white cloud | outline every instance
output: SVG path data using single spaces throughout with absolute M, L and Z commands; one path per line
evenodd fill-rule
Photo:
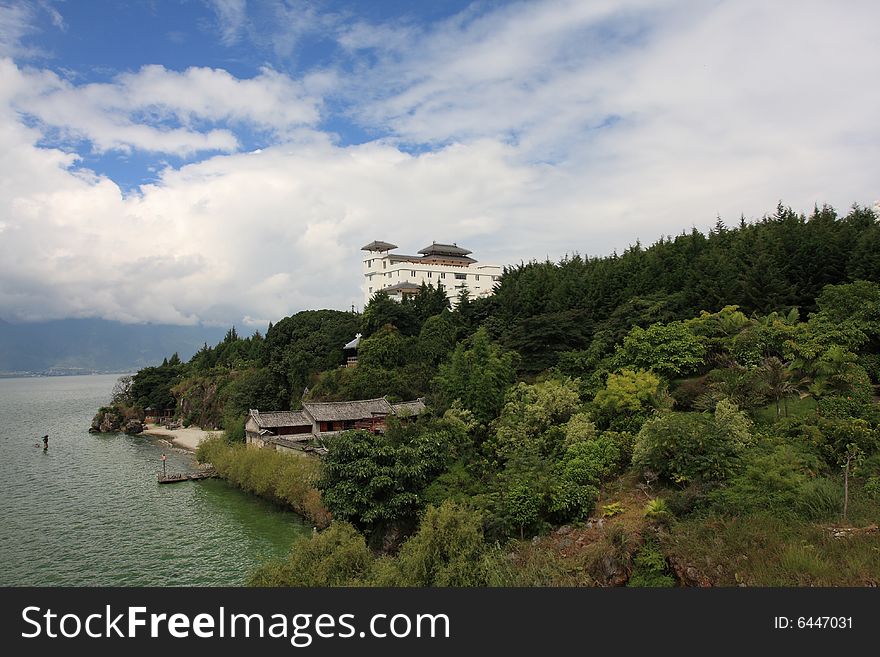
M 241 80 L 220 69 L 194 68 L 180 72 L 149 66 L 106 83 L 77 86 L 49 72 L 21 69 L 9 60 L 0 62 L 0 317 L 28 318 L 96 315 L 129 321 L 190 322 L 201 320 L 254 325 L 306 308 L 360 306 L 360 246 L 374 239 L 390 240 L 409 252 L 436 240 L 466 244 L 481 261 L 507 263 L 576 251 L 599 255 L 689 228 L 771 212 L 779 198 L 802 211 L 827 201 L 843 211 L 852 201 L 869 204 L 878 198 L 880 45 L 874 35 L 880 7 L 868 2 L 834 5 L 824 3 L 678 2 L 657 11 L 651 2 L 512 3 L 482 14 L 470 11 L 427 30 L 411 24 L 354 25 L 335 33 L 350 56 L 359 58 L 351 75 L 345 69 L 314 71 L 295 80 L 271 68 Z M 168 167 L 136 194 L 123 195 L 114 181 L 77 169 L 76 156 L 39 145 L 49 127 L 91 141 L 95 150 L 134 148 L 180 154 L 206 150 L 225 152 L 177 169 Z M 386 134 L 386 138 L 343 148 L 317 128 L 328 96 L 342 95 L 366 129 Z M 255 153 L 239 153 L 238 128 L 271 132 L 275 143 Z M 22 112 L 39 122 L 24 124 Z
M 217 18 L 219 30 L 222 42 L 227 45 L 231 45 L 238 41 L 241 31 L 245 24 L 247 4 L 245 0 L 207 0 L 207 4 L 212 8 Z
M 303 308 L 359 306 L 360 246 L 379 236 L 387 236 L 414 250 L 433 240 L 460 239 L 476 245 L 491 237 L 474 217 L 503 219 L 502 212 L 530 182 L 530 171 L 508 164 L 510 148 L 490 141 L 415 156 L 404 154 L 390 144 L 375 143 L 341 149 L 319 133 L 301 133 L 295 141 L 256 152 L 219 156 L 180 169 L 164 169 L 157 183 L 144 186 L 139 194 L 124 196 L 110 179 L 69 171 L 70 157 L 56 150 L 33 146 L 34 132 L 19 125 L 15 132 L 3 135 L 0 147 L 9 159 L 0 159 L 0 172 L 16 169 L 18 178 L 0 192 L 0 212 L 5 226 L 0 245 L 0 305 L 4 317 L 26 318 L 98 315 L 119 320 L 188 323 L 196 321 L 241 322 L 244 317 L 277 319 Z
M 61 132 L 65 139 L 83 139 L 89 141 L 96 152 L 136 149 L 153 152 L 186 155 L 207 151 L 233 152 L 239 144 L 233 130 L 241 125 L 273 133 L 276 139 L 284 139 L 289 132 L 318 121 L 318 100 L 308 95 L 302 84 L 267 67 L 252 79 L 239 79 L 220 69 L 193 67 L 181 72 L 168 70 L 161 66 L 148 65 L 136 72 L 119 74 L 112 82 L 75 85 L 48 71 L 20 74 L 28 83 L 17 85 L 12 101 L 18 110 Z
M 658 8 L 654 2 L 569 2 L 510 4 L 488 14 L 457 17 L 417 34 L 405 25 L 390 55 L 379 49 L 380 65 L 366 72 L 356 116 L 366 125 L 382 125 L 408 143 L 431 144 L 490 138 L 514 144 L 519 161 L 536 164 L 552 162 L 553 175 L 542 177 L 545 188 L 536 210 L 555 208 L 553 235 L 545 236 L 551 256 L 557 252 L 574 225 L 582 236 L 581 250 L 606 253 L 640 237 L 645 241 L 695 225 L 709 226 L 718 212 L 732 222 L 743 212 L 752 217 L 772 209 L 780 198 L 804 210 L 827 201 L 844 210 L 851 202 L 870 202 L 876 193 L 878 128 L 872 117 L 880 113 L 880 49 L 874 27 L 880 19 L 880 6 L 870 2 L 847 3 L 677 2 Z M 356 42 L 370 45 L 369 26 L 359 25 Z M 389 27 L 380 24 L 375 33 L 383 37 Z
M 22 43 L 23 39 L 34 31 L 32 23 L 34 16 L 33 8 L 29 4 L 19 3 L 17 4 L 0 4 L 0 57 L 28 54 L 29 50 L 24 47 Z

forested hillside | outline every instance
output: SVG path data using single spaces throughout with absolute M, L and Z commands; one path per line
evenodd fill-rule
M 880 226 L 872 211 L 855 207 L 843 218 L 826 206 L 806 218 L 782 207 L 761 221 L 692 232 L 608 257 L 530 263 L 507 269 L 492 298 L 472 300 L 463 295 L 452 312 L 442 292 L 426 287 L 414 300 L 397 303 L 378 293 L 362 314 L 310 310 L 279 321 L 263 335 L 241 338 L 232 331 L 215 347 L 206 346 L 187 363 L 171 362 L 139 372 L 124 404 L 172 404 L 184 421 L 227 426 L 227 438 L 205 444 L 199 454 L 243 487 L 290 502 L 313 518 L 334 518 L 328 529 L 295 545 L 288 560 L 269 563 L 252 576 L 256 584 L 542 585 L 877 584 L 880 570 L 880 418 L 875 389 L 880 376 Z M 427 396 L 429 412 L 413 422 L 393 423 L 384 436 L 351 431 L 329 440 L 318 478 L 293 484 L 273 460 L 290 458 L 267 450 L 244 458 L 241 423 L 247 408 L 296 408 L 305 394 L 312 399 Z M 341 346 L 362 331 L 358 367 L 344 369 Z

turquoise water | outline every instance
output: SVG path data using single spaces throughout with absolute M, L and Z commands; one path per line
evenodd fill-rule
M 217 479 L 158 486 L 155 474 L 162 469 L 160 455 L 166 452 L 168 473 L 195 469 L 192 455 L 172 451 L 153 437 L 88 434 L 91 419 L 98 407 L 107 403 L 117 375 L 0 379 L 0 585 L 141 586 L 239 585 L 262 557 L 285 555 L 294 537 L 310 530 L 298 516 L 242 492 Z M 40 436 L 50 434 L 49 450 L 43 453 Z

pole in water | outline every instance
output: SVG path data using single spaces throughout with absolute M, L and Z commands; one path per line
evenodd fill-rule
M 43 450 L 46 451 L 48 450 L 48 434 L 42 437 L 43 445 Z
M 163 466 L 163 477 L 167 476 L 166 475 L 166 460 L 167 458 L 165 454 L 163 453 L 161 457 L 162 462 Z

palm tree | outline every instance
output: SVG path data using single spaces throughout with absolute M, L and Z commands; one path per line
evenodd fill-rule
M 829 392 L 844 392 L 851 387 L 849 377 L 857 360 L 856 356 L 839 345 L 832 345 L 813 366 L 814 376 L 814 382 L 813 387 L 816 394 L 825 394 Z
M 780 415 L 780 400 L 782 400 L 786 418 L 788 416 L 787 399 L 800 392 L 802 382 L 796 382 L 792 380 L 792 370 L 777 357 L 770 357 L 765 359 L 762 369 L 764 388 L 766 394 L 775 401 L 777 419 Z

